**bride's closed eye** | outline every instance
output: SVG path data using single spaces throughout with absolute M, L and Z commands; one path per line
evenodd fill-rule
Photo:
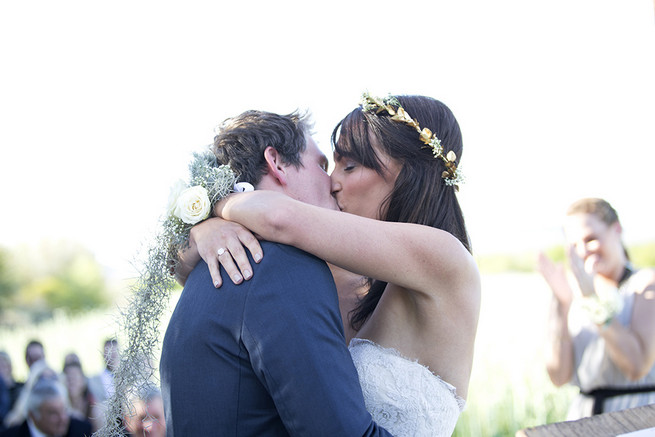
M 358 165 L 358 163 L 356 161 L 352 160 L 348 160 L 344 162 L 343 162 L 341 166 L 343 171 L 346 172 L 348 172 L 354 170 Z
M 335 166 L 334 171 L 348 172 L 352 171 L 360 165 L 360 163 L 351 157 L 347 157 L 340 155 L 335 152 L 334 157 Z

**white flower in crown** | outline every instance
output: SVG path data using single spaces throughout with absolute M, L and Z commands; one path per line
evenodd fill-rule
M 177 198 L 176 205 L 173 215 L 180 219 L 185 223 L 193 225 L 207 218 L 211 211 L 211 202 L 210 202 L 207 190 L 201 186 L 193 186 L 182 191 Z

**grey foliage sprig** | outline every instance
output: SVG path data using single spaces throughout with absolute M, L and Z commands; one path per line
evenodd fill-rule
M 154 238 L 146 253 L 145 261 L 140 269 L 138 278 L 131 288 L 131 297 L 126 307 L 121 311 L 119 324 L 121 348 L 121 358 L 114 372 L 115 393 L 108 400 L 105 406 L 105 425 L 93 435 L 99 437 L 124 437 L 122 418 L 133 414 L 133 407 L 131 401 L 145 387 L 151 383 L 155 373 L 154 363 L 158 360 L 154 355 L 158 349 L 161 319 L 168 306 L 170 294 L 176 284 L 171 274 L 178 262 L 178 252 L 188 246 L 189 234 L 194 224 L 206 218 L 208 214 L 192 224 L 178 209 L 181 197 L 178 186 L 178 195 L 172 195 L 167 213 L 163 219 L 161 230 Z M 214 204 L 232 191 L 237 178 L 229 166 L 218 166 L 213 154 L 208 151 L 201 153 L 195 153 L 189 167 L 190 174 L 189 183 L 185 184 L 187 189 L 201 187 L 206 190 L 211 212 Z

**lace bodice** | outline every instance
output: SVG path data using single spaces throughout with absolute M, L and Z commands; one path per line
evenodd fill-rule
M 465 401 L 456 395 L 455 388 L 434 374 L 426 367 L 417 362 L 404 357 L 394 349 L 384 348 L 366 339 L 352 338 L 349 349 L 358 372 L 367 410 L 370 412 L 375 422 L 397 437 L 422 436 L 451 436 L 459 416 L 465 405 Z

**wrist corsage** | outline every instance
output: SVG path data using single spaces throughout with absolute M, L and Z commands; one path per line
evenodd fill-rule
M 609 287 L 604 289 L 598 289 L 595 295 L 582 298 L 581 307 L 591 321 L 597 325 L 603 326 L 607 326 L 611 321 L 623 308 L 623 300 L 620 295 L 618 289 L 613 287 Z

